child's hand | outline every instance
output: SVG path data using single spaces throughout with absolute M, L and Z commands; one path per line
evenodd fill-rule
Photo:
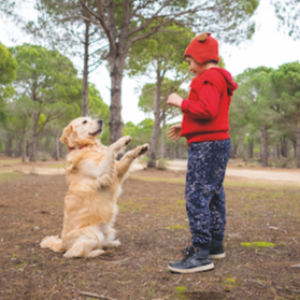
M 181 124 L 177 124 L 173 126 L 172 126 L 169 130 L 167 134 L 170 140 L 175 141 L 179 140 L 181 136 L 180 133 L 181 135 L 181 128 L 182 128 Z
M 181 108 L 181 106 L 183 99 L 177 94 L 175 93 L 171 93 L 173 94 L 170 94 L 167 100 L 167 104 L 173 106 Z

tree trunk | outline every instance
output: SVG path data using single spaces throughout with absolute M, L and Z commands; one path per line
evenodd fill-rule
M 45 157 L 47 158 L 49 154 L 49 147 L 50 141 L 49 134 L 50 134 L 49 132 L 46 136 L 45 145 L 44 150 L 45 148 Z
M 163 78 L 163 77 L 160 76 L 160 71 L 158 68 L 156 72 L 157 73 L 156 90 L 154 102 L 154 124 L 151 141 L 150 149 L 149 154 L 150 160 L 148 163 L 148 167 L 153 168 L 157 167 L 156 166 L 157 153 L 159 136 L 160 118 L 160 100 L 161 86 Z
M 249 159 L 253 159 L 253 139 L 249 139 L 248 148 L 248 155 Z
M 19 145 L 18 138 L 17 134 L 15 134 L 15 138 L 14 153 L 14 157 L 17 158 L 20 156 L 20 149 Z
M 268 166 L 268 157 L 267 140 L 267 131 L 265 126 L 261 126 L 260 128 L 261 134 L 261 154 L 262 166 L 264 167 Z
M 110 142 L 111 144 L 118 140 L 119 138 L 123 136 L 123 124 L 121 116 L 121 108 L 122 110 L 121 101 L 121 87 L 123 76 L 124 63 L 124 59 L 120 56 L 116 57 L 118 58 L 111 59 L 111 70 L 110 74 L 111 78 L 111 98 L 110 115 L 109 119 L 110 133 Z
M 162 124 L 161 141 L 160 158 L 164 158 L 165 156 L 165 132 L 166 128 L 165 119 L 165 112 L 163 115 Z
M 24 129 L 22 136 L 22 162 L 25 162 L 26 160 L 26 132 Z
M 287 140 L 285 135 L 280 139 L 281 147 L 281 154 L 282 156 L 287 158 Z
M 57 162 L 59 159 L 59 130 L 57 129 L 55 129 L 54 136 L 54 150 L 53 157 Z
M 300 168 L 300 130 L 299 126 L 297 126 L 296 133 L 296 139 L 297 145 L 296 149 L 297 153 L 297 168 Z
M 230 152 L 230 158 L 234 159 L 236 157 L 237 147 L 238 149 L 238 144 L 234 143 L 233 142 Z
M 31 162 L 35 162 L 36 160 L 37 136 L 37 130 L 38 122 L 40 114 L 41 113 L 35 113 L 34 115 L 33 113 L 33 118 L 32 131 L 30 143 L 30 154 L 29 161 Z
M 245 153 L 245 149 L 244 136 L 242 136 L 242 158 L 245 163 L 246 160 Z
M 296 108 L 296 139 L 297 147 L 296 145 L 297 153 L 297 168 L 300 168 L 300 135 L 299 112 L 299 105 L 297 105 Z
M 5 145 L 5 153 L 4 151 L 5 156 L 12 157 L 12 139 L 13 138 L 9 137 L 6 142 Z
M 88 51 L 89 45 L 89 28 L 90 24 L 89 22 L 85 22 L 86 29 L 85 32 L 84 52 L 84 63 L 83 76 L 82 95 L 82 117 L 87 116 L 88 112 L 88 65 L 89 55 Z

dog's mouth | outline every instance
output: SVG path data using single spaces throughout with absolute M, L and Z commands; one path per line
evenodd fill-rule
M 92 133 L 88 133 L 90 134 L 88 135 L 95 136 L 101 133 L 102 132 L 102 128 L 101 126 L 98 130 Z

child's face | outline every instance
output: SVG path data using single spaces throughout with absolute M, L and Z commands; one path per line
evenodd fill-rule
M 199 65 L 194 59 L 190 57 L 186 57 L 186 61 L 188 62 L 189 66 L 189 70 L 195 74 L 196 75 L 198 74 L 199 70 Z

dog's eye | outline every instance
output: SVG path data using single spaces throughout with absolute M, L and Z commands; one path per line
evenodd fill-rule
M 84 119 L 83 124 L 86 124 L 87 122 L 87 120 L 85 120 Z

